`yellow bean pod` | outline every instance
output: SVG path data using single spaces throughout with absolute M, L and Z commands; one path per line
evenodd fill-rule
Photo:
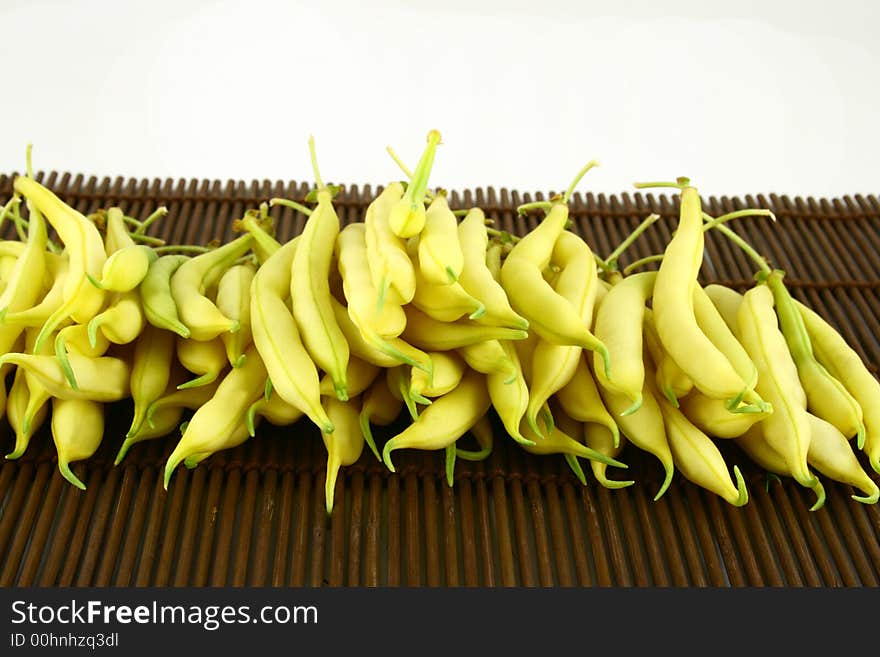
M 178 464 L 186 459 L 193 465 L 195 455 L 198 461 L 216 452 L 244 441 L 249 436 L 245 426 L 243 437 L 239 436 L 241 427 L 245 425 L 245 415 L 252 402 L 263 394 L 267 372 L 259 353 L 252 346 L 246 353 L 246 359 L 241 367 L 230 369 L 218 386 L 213 396 L 196 410 L 172 453 L 168 458 L 164 472 L 164 486 L 167 490 L 171 475 Z
M 221 337 L 227 352 L 227 359 L 232 367 L 238 367 L 243 364 L 244 352 L 252 342 L 252 335 L 250 315 L 250 291 L 253 279 L 256 273 L 256 269 L 252 264 L 246 263 L 232 266 L 224 272 L 218 283 L 216 297 L 216 305 L 221 312 L 232 320 L 238 322 L 239 328 L 236 332 L 224 332 Z
M 228 363 L 225 347 L 220 337 L 210 340 L 202 341 L 177 337 L 175 342 L 177 359 L 184 368 L 196 376 L 188 381 L 182 383 L 177 386 L 179 390 L 203 386 L 213 383 L 226 370 Z
M 362 454 L 365 441 L 359 422 L 360 412 L 359 398 L 353 397 L 345 402 L 331 396 L 326 399 L 327 412 L 336 430 L 329 434 L 321 433 L 328 454 L 325 478 L 325 505 L 328 516 L 333 513 L 336 484 L 340 468 L 356 463 Z
M 458 238 L 463 257 L 463 267 L 457 280 L 467 293 L 480 301 L 485 309 L 483 319 L 485 323 L 527 330 L 529 325 L 527 320 L 512 309 L 506 292 L 497 279 L 500 275 L 501 261 L 501 245 L 494 245 L 490 251 L 488 235 L 483 211 L 478 208 L 472 208 L 458 225 Z
M 251 292 L 251 318 L 254 343 L 264 362 L 275 392 L 290 404 L 299 408 L 324 432 L 332 431 L 332 425 L 321 402 L 320 381 L 317 368 L 302 343 L 296 322 L 285 301 L 289 294 L 292 261 L 297 247 L 298 236 L 289 241 L 271 255 L 258 270 L 253 282 Z
M 744 294 L 737 315 L 738 337 L 756 366 L 758 373 L 756 389 L 761 398 L 771 404 L 773 411 L 761 423 L 767 440 L 776 451 L 782 454 L 793 477 L 802 485 L 809 488 L 815 487 L 816 477 L 809 470 L 807 454 L 809 449 L 810 435 L 806 395 L 798 377 L 797 369 L 777 321 L 772 292 L 764 285 L 756 285 Z
M 86 486 L 70 469 L 70 463 L 87 459 L 94 455 L 103 440 L 105 421 L 103 403 L 88 399 L 69 399 L 53 398 L 52 402 L 51 415 L 51 432 L 58 456 L 58 468 L 62 475 L 77 488 L 85 490 Z
M 350 352 L 348 344 L 334 316 L 329 285 L 329 277 L 335 246 L 340 230 L 338 216 L 334 208 L 330 191 L 322 188 L 317 191 L 318 204 L 308 218 L 299 239 L 300 244 L 294 252 L 291 265 L 290 292 L 292 313 L 300 332 L 304 346 L 318 367 L 330 375 L 333 381 L 337 398 L 344 402 L 348 397 L 345 373 Z
M 616 459 L 621 453 L 626 445 L 626 440 L 622 438 L 616 441 L 615 435 L 606 425 L 589 422 L 583 422 L 583 439 L 585 444 L 593 450 L 611 459 Z M 593 476 L 604 488 L 615 489 L 624 488 L 634 484 L 635 480 L 621 480 L 608 478 L 607 473 L 608 464 L 599 460 L 591 460 L 590 464 Z
M 407 252 L 405 240 L 397 236 L 389 224 L 390 209 L 403 198 L 404 189 L 400 182 L 392 182 L 367 207 L 364 221 L 366 254 L 372 282 L 377 294 L 373 300 L 379 312 L 386 302 L 399 306 L 410 302 L 416 292 L 415 268 Z
M 387 441 L 382 452 L 384 464 L 394 473 L 394 466 L 390 457 L 394 450 L 407 449 L 440 450 L 453 443 L 470 429 L 478 419 L 486 414 L 491 406 L 484 375 L 470 369 L 463 377 L 458 386 L 450 392 L 436 399 L 420 413 L 418 417 L 402 431 Z

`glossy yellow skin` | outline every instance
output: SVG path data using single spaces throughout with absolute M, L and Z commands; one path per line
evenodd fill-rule
M 300 409 L 324 432 L 332 431 L 332 425 L 321 402 L 320 381 L 317 367 L 302 342 L 296 322 L 285 301 L 289 294 L 293 258 L 298 245 L 298 238 L 294 238 L 272 254 L 258 270 L 251 287 L 251 319 L 254 343 L 264 362 L 275 393 L 290 404 Z
M 112 344 L 128 344 L 134 341 L 142 332 L 146 323 L 146 318 L 142 307 L 138 290 L 134 289 L 128 292 L 114 293 L 111 299 L 110 305 L 104 310 L 96 315 L 89 323 L 90 336 L 100 331 Z
M 300 332 L 305 347 L 318 368 L 328 373 L 333 380 L 337 398 L 343 402 L 348 398 L 345 373 L 349 355 L 348 343 L 336 321 L 331 302 L 329 279 L 336 241 L 340 231 L 339 219 L 333 206 L 331 194 L 325 189 L 317 191 L 318 203 L 306 222 L 291 264 L 290 291 L 292 313 Z
M 184 406 L 168 405 L 156 410 L 152 417 L 152 423 L 144 422 L 132 435 L 127 435 L 114 460 L 114 465 L 119 465 L 131 447 L 139 442 L 166 437 L 175 432 L 180 425 L 185 410 Z
M 405 307 L 407 317 L 407 325 L 401 337 L 418 348 L 430 351 L 446 351 L 487 340 L 523 340 L 528 335 L 526 331 L 504 327 L 483 326 L 467 320 L 452 322 L 440 322 L 435 320 L 411 305 Z
M 395 337 L 383 338 L 366 324 L 357 325 L 352 318 L 351 312 L 335 298 L 332 302 L 337 322 L 348 342 L 351 355 L 384 368 L 395 367 L 402 364 L 421 367 L 427 371 L 430 371 L 430 360 L 426 353 L 410 345 L 400 338 Z
M 104 241 L 104 247 L 108 258 L 121 250 L 135 246 L 135 243 L 129 232 L 124 219 L 124 213 L 118 205 L 107 209 L 105 216 L 106 223 Z
M 528 320 L 530 330 L 551 344 L 577 346 L 607 354 L 605 347 L 591 332 L 578 311 L 569 300 L 555 290 L 542 276 L 550 261 L 556 244 L 563 232 L 568 218 L 568 207 L 563 203 L 555 203 L 541 223 L 514 245 L 501 267 L 501 282 L 515 311 Z M 595 263 L 590 254 L 590 262 L 585 271 L 595 271 Z M 605 359 L 604 365 L 610 375 L 610 363 Z
M 254 239 L 252 235 L 247 233 L 213 250 L 185 259 L 174 271 L 170 278 L 170 292 L 177 308 L 180 321 L 186 326 L 193 340 L 206 341 L 216 338 L 225 332 L 235 332 L 238 328 L 238 323 L 221 312 L 214 301 L 206 295 L 206 290 L 217 284 L 222 275 L 233 263 L 244 255 L 251 249 Z
M 58 456 L 58 467 L 63 476 L 76 487 L 85 490 L 86 486 L 70 469 L 70 463 L 90 458 L 98 450 L 104 435 L 105 420 L 103 404 L 89 399 L 67 399 L 53 398 L 52 402 L 51 417 L 51 432 Z
M 146 318 L 153 326 L 170 330 L 183 338 L 190 338 L 190 330 L 180 319 L 176 303 L 172 294 L 170 284 L 171 278 L 179 267 L 191 257 L 180 254 L 162 255 L 152 262 L 144 279 L 139 287 L 142 303 Z
M 877 503 L 880 498 L 880 489 L 877 484 L 863 469 L 846 436 L 831 423 L 811 413 L 809 417 L 812 432 L 808 457 L 808 461 L 819 473 L 839 482 L 853 486 L 865 492 L 865 496 L 851 496 L 857 501 L 869 504 Z
M 133 354 L 130 384 L 130 390 L 134 408 L 132 421 L 126 436 L 128 438 L 138 433 L 145 420 L 149 406 L 164 394 L 169 385 L 172 365 L 175 354 L 175 337 L 173 333 L 148 324 L 136 341 Z
M 438 397 L 448 393 L 458 385 L 468 367 L 464 360 L 454 351 L 448 352 L 429 352 L 432 364 L 432 370 L 431 375 L 418 368 L 411 368 L 410 383 L 410 394 L 415 397 L 419 396 L 429 398 Z
M 34 412 L 33 417 L 26 423 L 27 412 L 30 392 L 28 384 L 26 370 L 16 369 L 12 384 L 6 397 L 6 416 L 15 435 L 15 444 L 12 451 L 4 457 L 9 460 L 17 459 L 25 452 L 31 439 L 36 431 L 44 422 L 47 416 L 49 408 L 48 402 L 41 404 Z M 47 394 L 45 402 L 49 399 Z
M 305 415 L 302 411 L 283 400 L 280 396 L 273 394 L 268 400 L 263 397 L 258 399 L 251 404 L 247 411 L 246 420 L 249 434 L 253 437 L 255 433 L 256 419 L 263 418 L 274 426 L 289 426 Z
M 166 489 L 172 473 L 179 463 L 194 455 L 198 455 L 200 460 L 207 455 L 228 447 L 228 438 L 237 432 L 237 428 L 245 422 L 246 413 L 249 407 L 264 391 L 267 372 L 262 360 L 255 348 L 251 347 L 246 353 L 246 360 L 241 367 L 230 369 L 218 386 L 214 395 L 197 409 L 188 423 L 184 432 L 166 463 L 164 478 L 164 485 Z M 245 439 L 248 434 L 245 428 Z
M 508 352 L 500 340 L 493 339 L 465 345 L 456 350 L 470 368 L 485 374 L 496 374 L 505 375 L 509 378 L 515 376 L 516 368 Z
M 695 288 L 699 285 L 697 278 L 703 260 L 704 244 L 703 223 L 700 198 L 696 189 L 686 185 L 681 191 L 681 209 L 677 230 L 665 249 L 654 286 L 653 309 L 656 328 L 663 347 L 700 390 L 708 396 L 727 400 L 732 404 L 743 399 L 752 404 L 761 401 L 752 386 L 739 375 L 724 353 L 718 349 L 698 325 L 694 309 Z
M 600 384 L 629 398 L 636 410 L 642 401 L 642 390 L 645 384 L 645 370 L 643 358 L 643 335 L 647 300 L 651 297 L 657 274 L 653 272 L 641 272 L 623 278 L 609 289 L 597 306 L 593 331 L 597 337 L 605 344 L 613 367 L 613 378 L 605 375 L 603 362 L 599 354 L 594 354 L 593 370 Z
M 228 363 L 224 344 L 220 338 L 204 341 L 190 339 L 176 338 L 176 355 L 179 363 L 196 377 L 177 386 L 179 390 L 207 385 L 215 381 L 227 367 Z
M 406 316 L 401 305 L 390 298 L 386 297 L 380 310 L 377 303 L 378 290 L 372 281 L 366 240 L 368 231 L 365 223 L 351 223 L 341 230 L 336 245 L 337 267 L 341 277 L 347 310 L 351 320 L 356 325 L 372 331 L 384 339 L 396 337 L 403 331 L 406 321 Z
M 41 382 L 39 377 L 23 368 L 16 368 L 16 379 L 20 371 L 23 372 L 25 385 L 27 389 L 26 403 L 20 424 L 21 432 L 27 436 L 32 436 L 46 421 L 50 408 L 51 394 Z M 24 349 L 25 353 L 34 353 L 36 338 L 39 332 L 39 326 L 25 329 L 25 338 Z M 51 355 L 53 346 L 51 340 L 44 343 L 37 354 L 43 355 Z M 57 333 L 51 337 L 56 337 Z
M 239 329 L 234 333 L 226 332 L 220 335 L 226 349 L 228 361 L 232 367 L 238 367 L 243 364 L 244 352 L 252 342 L 250 299 L 250 291 L 253 279 L 256 273 L 256 268 L 250 263 L 233 265 L 225 271 L 218 282 L 216 298 L 216 305 L 221 312 L 234 321 L 238 322 Z
M 392 473 L 394 469 L 390 456 L 394 450 L 405 449 L 440 450 L 453 443 L 471 428 L 477 420 L 489 411 L 490 401 L 484 375 L 470 369 L 462 378 L 458 386 L 450 392 L 434 400 L 432 404 L 424 408 L 418 417 L 401 432 L 387 441 L 383 449 L 383 460 Z
M 649 377 L 646 377 L 646 386 L 642 392 L 642 403 L 636 411 L 626 415 L 627 410 L 631 408 L 631 401 L 626 396 L 599 386 L 600 394 L 607 409 L 615 419 L 622 435 L 637 448 L 652 454 L 659 460 L 665 471 L 665 479 L 655 496 L 655 501 L 663 495 L 671 482 L 675 469 L 675 463 L 666 432 L 663 414 L 658 401 L 647 386 Z
M 796 305 L 802 316 L 817 359 L 835 378 L 841 382 L 862 408 L 865 431 L 865 439 L 862 448 L 874 470 L 880 474 L 880 382 L 867 368 L 857 352 L 851 347 L 837 330 L 817 313 L 797 301 Z
M 517 443 L 528 444 L 534 442 L 522 435 L 520 428 L 528 408 L 530 393 L 526 379 L 522 369 L 517 351 L 510 341 L 498 341 L 502 348 L 513 369 L 513 381 L 507 372 L 492 372 L 487 374 L 486 379 L 490 400 L 506 431 Z
M 643 334 L 644 344 L 654 366 L 655 380 L 658 391 L 674 405 L 678 405 L 678 400 L 692 392 L 694 388 L 693 382 L 681 369 L 663 348 L 655 327 L 651 309 L 646 309 L 644 315 Z
M 592 326 L 599 286 L 593 254 L 585 242 L 579 237 L 565 230 L 558 238 L 551 256 L 551 263 L 559 267 L 559 272 L 552 278 L 551 289 L 567 301 L 586 327 Z M 534 432 L 542 433 L 538 426 L 537 419 L 545 403 L 572 379 L 577 368 L 583 350 L 581 346 L 559 344 L 549 341 L 539 335 L 531 356 L 531 375 L 529 379 L 530 399 L 526 417 Z M 608 352 L 604 345 L 595 354 L 600 361 L 603 372 Z
M 88 400 L 102 402 L 118 401 L 129 396 L 130 365 L 122 359 L 109 356 L 91 358 L 71 352 L 68 357 L 78 383 L 78 389 L 74 390 L 70 385 L 58 361 L 54 356 L 34 354 L 8 353 L 0 357 L 0 365 L 7 363 L 23 368 L 39 382 L 51 396 L 65 399 Z
M 615 440 L 615 434 L 605 425 L 592 422 L 584 422 L 582 431 L 584 443 L 593 450 L 609 458 L 616 459 L 624 449 L 626 443 L 625 439 Z M 609 479 L 607 475 L 607 464 L 598 460 L 591 460 L 590 464 L 592 472 L 597 481 L 605 488 L 614 489 L 624 488 L 634 484 L 635 480 L 627 480 Z
M 435 196 L 426 210 L 425 223 L 419 234 L 417 255 L 418 259 L 417 270 L 422 278 L 434 285 L 442 286 L 457 282 L 464 268 L 464 256 L 458 233 L 458 220 L 449 207 L 446 195 L 441 193 Z
M 735 438 L 742 435 L 755 424 L 764 420 L 770 414 L 766 412 L 748 413 L 734 413 L 727 409 L 726 404 L 723 400 L 707 397 L 697 390 L 693 390 L 686 396 L 679 400 L 681 410 L 690 421 L 704 432 L 713 437 L 724 439 Z
M 62 321 L 68 317 L 79 323 L 86 323 L 100 311 L 105 302 L 105 292 L 92 285 L 85 274 L 99 279 L 107 257 L 101 236 L 95 225 L 79 212 L 64 202 L 52 192 L 31 178 L 20 176 L 15 179 L 14 190 L 25 197 L 32 208 L 40 212 L 52 226 L 65 246 L 68 254 L 69 263 L 63 291 L 63 302 L 46 320 L 36 340 L 38 348 Z
M 4 314 L 20 312 L 32 308 L 40 296 L 48 268 L 46 256 L 48 237 L 46 224 L 41 214 L 37 212 L 32 214 L 28 227 L 28 238 L 20 254 L 15 257 L 13 266 L 5 279 L 5 287 L 0 295 L 0 311 Z M 0 323 L 0 354 L 8 351 L 18 338 L 23 328 L 19 323 Z
M 102 269 L 101 278 L 96 281 L 101 289 L 116 292 L 128 292 L 139 286 L 146 276 L 150 265 L 157 258 L 151 246 L 133 244 L 116 251 L 109 255 Z
M 398 237 L 405 239 L 419 234 L 425 226 L 426 216 L 424 201 L 427 183 L 433 164 L 436 148 L 442 139 L 439 131 L 433 130 L 428 133 L 427 139 L 428 143 L 413 174 L 409 184 L 403 196 L 392 205 L 389 213 L 388 222 L 391 229 Z
M 365 389 L 369 387 L 379 374 L 380 370 L 378 366 L 356 357 L 351 357 L 348 362 L 346 372 L 346 377 L 349 394 L 352 396 L 360 395 Z M 322 396 L 335 396 L 336 390 L 334 383 L 330 375 L 325 373 L 320 382 L 320 390 Z
M 538 455 L 560 454 L 600 461 L 616 467 L 626 468 L 626 465 L 606 455 L 598 453 L 577 440 L 557 427 L 542 437 L 532 432 L 527 423 L 523 423 L 521 431 L 524 436 L 533 441 L 533 445 L 524 444 L 522 448 L 530 453 Z
M 668 443 L 672 452 L 675 468 L 689 481 L 718 495 L 734 506 L 744 506 L 748 501 L 748 493 L 743 477 L 737 465 L 733 467 L 736 483 L 732 480 L 727 465 L 722 454 L 713 440 L 695 425 L 677 408 L 664 398 L 655 393 L 663 418 Z
M 69 259 L 65 256 L 57 259 L 53 270 L 53 265 L 49 264 L 47 274 L 52 275 L 52 282 L 40 300 L 33 305 L 16 312 L 8 312 L 4 315 L 0 326 L 15 325 L 25 328 L 41 327 L 63 303 L 63 297 L 69 266 Z
M 792 476 L 792 473 L 784 456 L 774 449 L 767 438 L 765 424 L 761 422 L 754 425 L 743 434 L 735 439 L 736 444 L 742 449 L 751 460 L 769 472 L 782 476 Z M 814 480 L 811 488 L 817 496 L 816 502 L 811 508 L 812 512 L 824 506 L 826 495 L 824 487 L 820 479 L 814 475 Z
M 167 409 L 174 408 L 196 410 L 213 397 L 221 381 L 216 379 L 210 383 L 200 386 L 181 390 L 174 387 L 167 389 L 161 397 L 149 405 L 147 410 L 146 423 L 149 427 L 154 428 L 158 426 L 159 422 L 158 418 L 160 413 L 164 413 Z
M 441 322 L 451 322 L 466 316 L 471 319 L 476 319 L 485 315 L 485 309 L 482 303 L 476 298 L 470 295 L 459 282 L 446 280 L 440 284 L 424 275 L 424 269 L 421 265 L 421 257 L 418 246 L 421 242 L 421 237 L 411 239 L 408 243 L 408 252 L 416 269 L 416 285 L 414 294 L 411 304 L 434 319 Z
M 528 321 L 512 309 L 506 292 L 496 278 L 501 274 L 500 245 L 489 254 L 489 241 L 485 223 L 485 215 L 480 208 L 472 208 L 458 225 L 459 242 L 463 257 L 463 268 L 458 277 L 458 282 L 470 296 L 480 301 L 485 309 L 484 323 L 526 330 L 530 327 Z
M 405 240 L 394 233 L 389 223 L 390 210 L 403 196 L 403 186 L 397 182 L 392 182 L 369 205 L 364 218 L 366 254 L 372 282 L 376 292 L 374 300 L 376 307 L 381 309 L 385 302 L 399 306 L 410 302 L 415 294 L 415 268 L 407 253 Z
M 737 313 L 742 300 L 742 294 L 735 290 L 726 286 L 718 284 L 710 284 L 703 287 L 704 291 L 713 303 L 723 319 L 730 329 L 736 334 L 737 328 Z
M 359 397 L 353 397 L 347 401 L 342 401 L 335 397 L 327 397 L 326 403 L 328 415 L 333 423 L 335 429 L 331 434 L 321 433 L 328 454 L 325 478 L 325 505 L 328 516 L 333 512 L 336 483 L 340 468 L 351 465 L 358 461 L 363 451 L 365 440 L 359 423 L 360 411 L 360 401 Z
M 783 281 L 783 273 L 777 270 L 770 273 L 766 279 L 766 284 L 772 292 L 780 327 L 798 371 L 798 375 L 807 398 L 807 408 L 813 414 L 831 423 L 848 438 L 856 436 L 858 444 L 864 444 L 863 409 L 846 387 L 817 360 L 805 323 Z
M 619 427 L 605 406 L 592 371 L 587 361 L 588 355 L 584 352 L 570 381 L 555 394 L 554 399 L 566 414 L 574 420 L 586 424 L 597 424 L 607 429 L 615 446 L 621 442 Z
M 772 292 L 764 285 L 755 285 L 744 294 L 737 314 L 738 326 L 737 336 L 756 366 L 758 373 L 756 389 L 761 398 L 772 404 L 773 412 L 761 422 L 766 437 L 771 446 L 784 457 L 791 475 L 803 486 L 810 488 L 815 487 L 816 477 L 809 470 L 807 454 L 809 449 L 810 435 L 806 395 L 798 377 L 797 369 L 777 322 Z

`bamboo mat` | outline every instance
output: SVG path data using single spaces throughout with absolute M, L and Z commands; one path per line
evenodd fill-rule
M 170 438 L 136 445 L 118 468 L 111 465 L 131 415 L 125 402 L 110 408 L 105 442 L 96 457 L 73 466 L 88 490 L 73 489 L 57 472 L 52 441 L 44 430 L 19 461 L 0 464 L 0 586 L 608 586 L 631 587 L 658 586 L 877 586 L 880 581 L 880 508 L 851 501 L 849 488 L 828 482 L 826 507 L 811 513 L 812 493 L 788 481 L 769 479 L 729 443 L 720 444 L 730 463 L 739 463 L 747 478 L 751 501 L 739 509 L 677 477 L 663 499 L 651 500 L 662 478 L 659 465 L 628 447 L 622 456 L 638 484 L 623 490 L 606 490 L 590 479 L 582 487 L 560 457 L 532 457 L 499 435 L 493 455 L 483 463 L 458 462 L 454 488 L 446 486 L 441 453 L 402 452 L 395 456 L 399 473 L 391 474 L 368 452 L 338 477 L 335 514 L 328 520 L 324 510 L 324 449 L 316 429 L 303 422 L 288 428 L 260 427 L 258 436 L 236 449 L 213 456 L 192 471 L 177 470 L 167 493 L 161 487 L 161 468 L 175 441 Z M 779 222 L 751 218 L 736 222 L 737 230 L 786 274 L 792 293 L 836 325 L 876 374 L 880 360 L 880 197 L 858 195 L 835 199 L 771 197 L 704 198 L 705 209 L 713 214 L 748 207 L 772 208 Z M 231 236 L 231 222 L 272 195 L 301 199 L 309 189 L 306 183 L 88 178 L 52 172 L 37 177 L 83 213 L 116 204 L 141 219 L 162 203 L 171 211 L 150 232 L 172 243 L 201 243 Z M 571 205 L 576 230 L 601 254 L 607 253 L 652 210 L 664 217 L 631 247 L 620 265 L 663 250 L 679 210 L 675 196 L 637 193 L 610 196 L 577 193 Z M 477 202 L 503 229 L 520 234 L 538 220 L 515 217 L 516 205 L 547 197 L 500 189 L 480 189 L 450 195 L 454 209 Z M 717 235 L 709 234 L 701 280 L 745 289 L 753 279 L 748 260 Z M 336 200 L 342 222 L 358 220 L 376 189 L 346 187 Z M 301 231 L 304 217 L 279 206 L 272 209 L 282 239 Z M 0 176 L 0 203 L 10 198 L 12 176 Z M 13 444 L 5 420 L 0 440 Z

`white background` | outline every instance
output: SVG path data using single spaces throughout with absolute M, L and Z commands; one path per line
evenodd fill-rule
M 34 142 L 35 167 L 103 176 L 311 180 L 306 139 L 314 134 L 325 179 L 351 183 L 383 183 L 400 175 L 384 150 L 389 143 L 408 161 L 415 162 L 431 127 L 444 134 L 431 183 L 451 189 L 492 185 L 529 191 L 559 189 L 584 162 L 595 157 L 603 164 L 584 179 L 581 189 L 614 193 L 631 189 L 632 181 L 690 176 L 704 194 L 778 193 L 829 196 L 880 192 L 880 40 L 877 36 L 880 2 L 848 0 L 828 2 L 693 2 L 685 0 L 615 2 L 547 0 L 406 0 L 311 2 L 164 0 L 136 3 L 102 0 L 0 0 L 0 59 L 4 76 L 0 141 L 0 172 L 21 171 L 27 142 Z

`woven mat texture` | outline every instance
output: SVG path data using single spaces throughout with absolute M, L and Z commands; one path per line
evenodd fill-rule
M 391 474 L 368 452 L 338 477 L 335 512 L 329 520 L 324 510 L 324 448 L 317 430 L 303 421 L 285 429 L 262 425 L 256 438 L 236 449 L 216 454 L 192 471 L 177 470 L 167 493 L 161 486 L 161 469 L 175 442 L 171 437 L 136 445 L 118 468 L 111 464 L 130 419 L 130 406 L 122 403 L 109 407 L 105 442 L 94 458 L 73 467 L 88 487 L 80 492 L 58 475 L 51 438 L 42 430 L 20 461 L 0 463 L 0 586 L 699 586 L 877 586 L 880 581 L 880 508 L 853 502 L 851 488 L 828 482 L 826 507 L 811 513 L 812 493 L 789 481 L 770 480 L 725 440 L 720 444 L 730 463 L 740 463 L 749 485 L 750 503 L 739 509 L 677 476 L 663 499 L 651 500 L 663 476 L 659 465 L 628 447 L 622 456 L 638 484 L 623 490 L 606 490 L 590 479 L 582 487 L 560 457 L 532 457 L 499 434 L 493 454 L 483 463 L 458 462 L 454 488 L 446 486 L 442 453 L 397 452 L 397 474 Z M 876 374 L 880 358 L 880 197 L 859 195 L 825 199 L 773 196 L 703 198 L 710 214 L 751 207 L 772 209 L 779 221 L 738 220 L 736 229 L 776 266 L 785 269 L 792 293 L 835 325 Z M 149 232 L 170 242 L 200 244 L 232 237 L 232 221 L 273 195 L 302 200 L 309 188 L 305 182 L 110 179 L 47 171 L 37 177 L 83 213 L 115 205 L 142 219 L 162 203 L 170 210 Z M 652 210 L 663 217 L 629 249 L 620 264 L 661 251 L 675 226 L 678 208 L 674 194 L 576 194 L 570 206 L 575 229 L 601 254 L 607 253 Z M 479 204 L 500 228 L 522 235 L 538 218 L 516 218 L 515 206 L 550 194 L 522 194 L 502 188 L 453 192 L 449 198 L 454 209 Z M 754 273 L 747 260 L 719 235 L 709 234 L 701 280 L 747 289 Z M 346 186 L 336 200 L 342 222 L 359 221 L 376 188 Z M 299 233 L 305 217 L 287 208 L 274 207 L 279 238 Z M 0 203 L 9 199 L 13 174 L 0 176 Z M 0 425 L 0 441 L 13 444 L 6 421 Z

